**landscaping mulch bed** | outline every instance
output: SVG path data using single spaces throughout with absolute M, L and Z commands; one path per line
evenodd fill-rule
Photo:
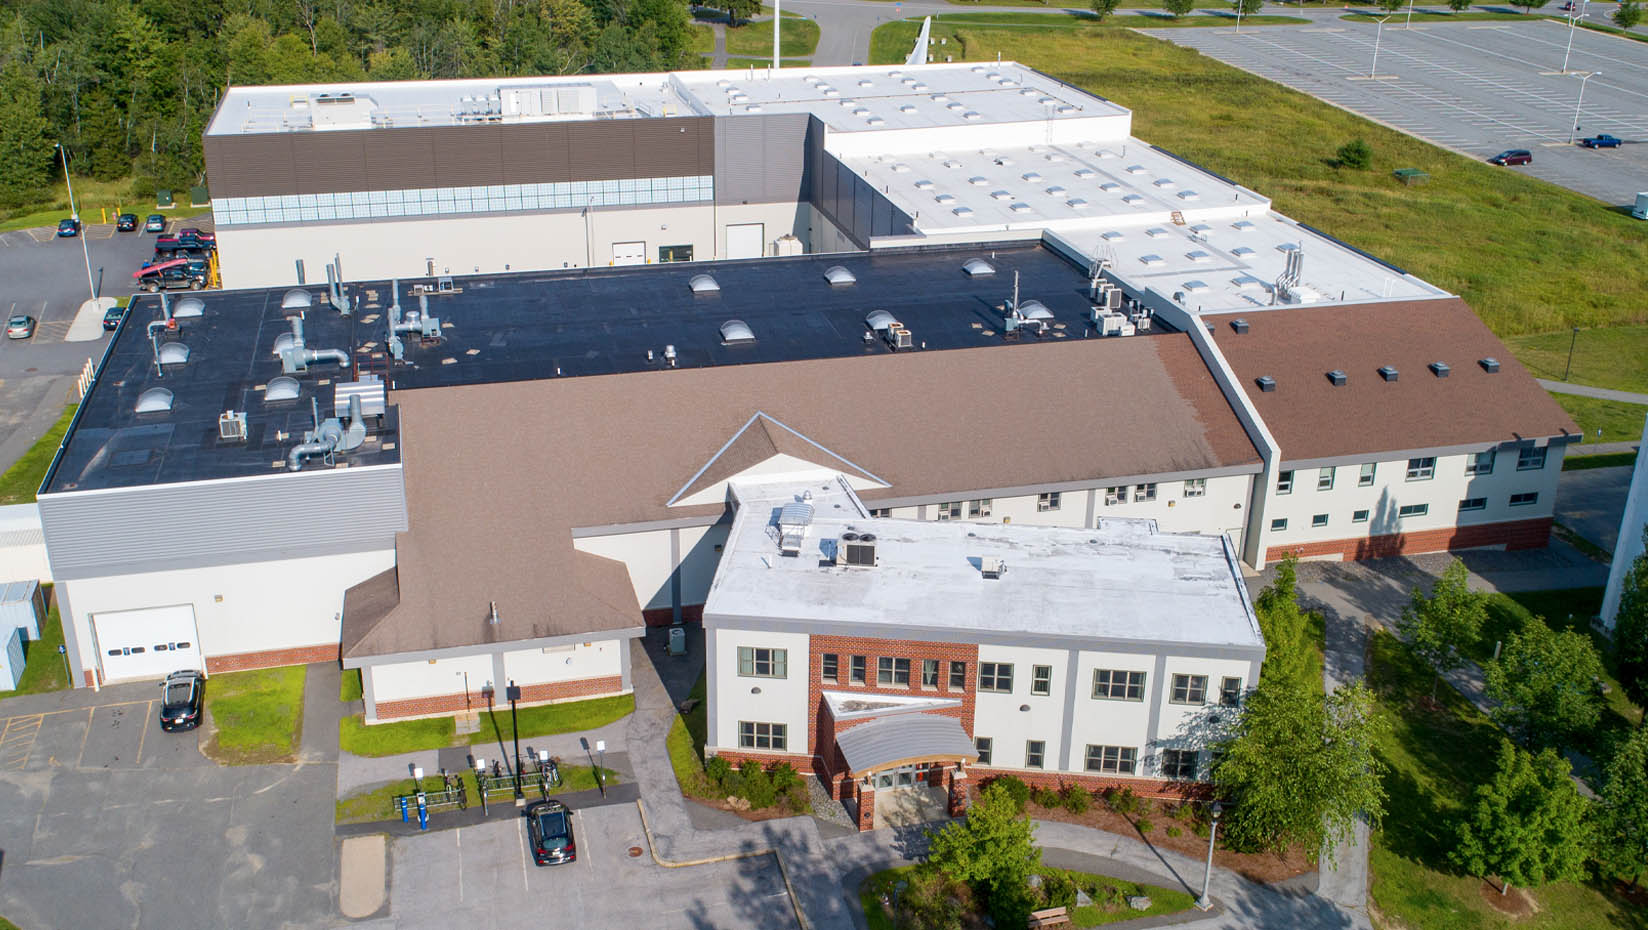
M 1508 892 L 1501 894 L 1500 886 L 1488 880 L 1483 880 L 1479 885 L 1479 892 L 1484 902 L 1497 913 L 1513 918 L 1525 918 L 1540 910 L 1531 895 L 1521 888 L 1513 887 Z

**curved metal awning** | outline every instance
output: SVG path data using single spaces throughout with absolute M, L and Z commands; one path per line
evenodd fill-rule
M 929 714 L 902 714 L 874 720 L 852 727 L 835 738 L 851 776 L 855 778 L 876 770 L 919 762 L 973 762 L 978 758 L 975 746 L 956 718 Z

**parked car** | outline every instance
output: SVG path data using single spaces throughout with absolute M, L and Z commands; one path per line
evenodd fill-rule
M 135 231 L 138 227 L 138 218 L 135 214 L 127 213 L 122 213 L 117 217 L 116 224 L 117 231 Z
M 164 233 L 166 225 L 166 220 L 164 216 L 160 214 L 152 214 L 147 216 L 144 227 L 144 232 Z
M 1593 149 L 1604 148 L 1617 148 L 1622 144 L 1622 140 L 1612 135 L 1604 133 L 1600 133 L 1596 135 L 1580 139 L 1579 144 L 1584 147 Z
M 67 218 L 60 221 L 57 227 L 56 235 L 59 237 L 71 237 L 78 236 L 81 231 L 81 224 L 79 220 L 74 218 Z
M 1573 13 L 1576 9 L 1576 4 L 1571 0 L 1569 0 L 1558 7 L 1558 11 L 1565 13 Z
M 215 247 L 215 233 L 192 227 L 187 227 L 177 231 L 177 236 L 181 239 L 188 240 L 192 239 L 199 242 L 204 243 L 211 247 Z
M 108 309 L 103 318 L 103 327 L 105 331 L 112 331 L 117 329 L 126 312 L 124 308 L 117 306 Z
M 531 803 L 526 809 L 529 836 L 536 866 L 545 866 L 573 862 L 576 858 L 576 847 L 573 832 L 573 814 L 562 802 L 551 799 Z
M 163 694 L 160 710 L 160 721 L 163 731 L 175 731 L 195 729 L 200 723 L 203 704 L 205 677 L 200 671 L 190 669 L 173 672 L 161 683 Z
M 1488 161 L 1492 164 L 1504 166 L 1527 165 L 1532 163 L 1532 153 L 1528 150 L 1507 150 L 1491 157 Z
M 30 316 L 22 315 L 12 316 L 8 321 L 6 329 L 6 335 L 8 339 L 28 339 L 34 334 L 37 323 L 36 319 Z
M 191 234 L 186 230 L 174 235 L 163 235 L 156 238 L 154 244 L 157 253 L 168 252 L 195 251 L 203 254 L 215 250 L 215 239 L 203 239 Z
M 151 293 L 164 289 L 202 289 L 207 281 L 207 270 L 202 262 L 180 258 L 148 265 L 133 273 L 141 288 Z

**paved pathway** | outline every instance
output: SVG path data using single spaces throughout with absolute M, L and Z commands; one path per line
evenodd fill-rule
M 1552 392 L 1634 404 L 1648 405 L 1648 394 L 1593 387 L 1546 379 L 1536 379 L 1541 386 Z
M 379 785 L 389 781 L 409 778 L 413 767 L 421 767 L 431 775 L 444 766 L 450 770 L 467 769 L 470 764 L 467 760 L 472 754 L 488 759 L 511 756 L 513 745 L 501 749 L 495 741 L 482 744 L 426 750 L 383 757 L 365 757 L 343 752 L 338 753 L 338 796 L 342 797 L 363 788 Z M 540 749 L 546 749 L 555 757 L 572 764 L 587 764 L 584 740 L 593 748 L 598 740 L 605 740 L 612 751 L 617 752 L 623 748 L 628 721 L 622 720 L 597 729 L 544 737 L 522 737 L 522 754 L 535 754 Z M 484 713 L 481 717 L 483 732 L 490 732 L 490 726 Z M 334 686 L 332 703 L 337 704 Z M 608 766 L 613 767 L 609 752 Z

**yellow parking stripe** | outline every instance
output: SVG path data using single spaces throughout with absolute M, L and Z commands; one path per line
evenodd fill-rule
M 35 739 L 43 720 L 44 714 L 7 718 L 4 730 L 0 732 L 0 769 L 22 769 L 33 747 Z

